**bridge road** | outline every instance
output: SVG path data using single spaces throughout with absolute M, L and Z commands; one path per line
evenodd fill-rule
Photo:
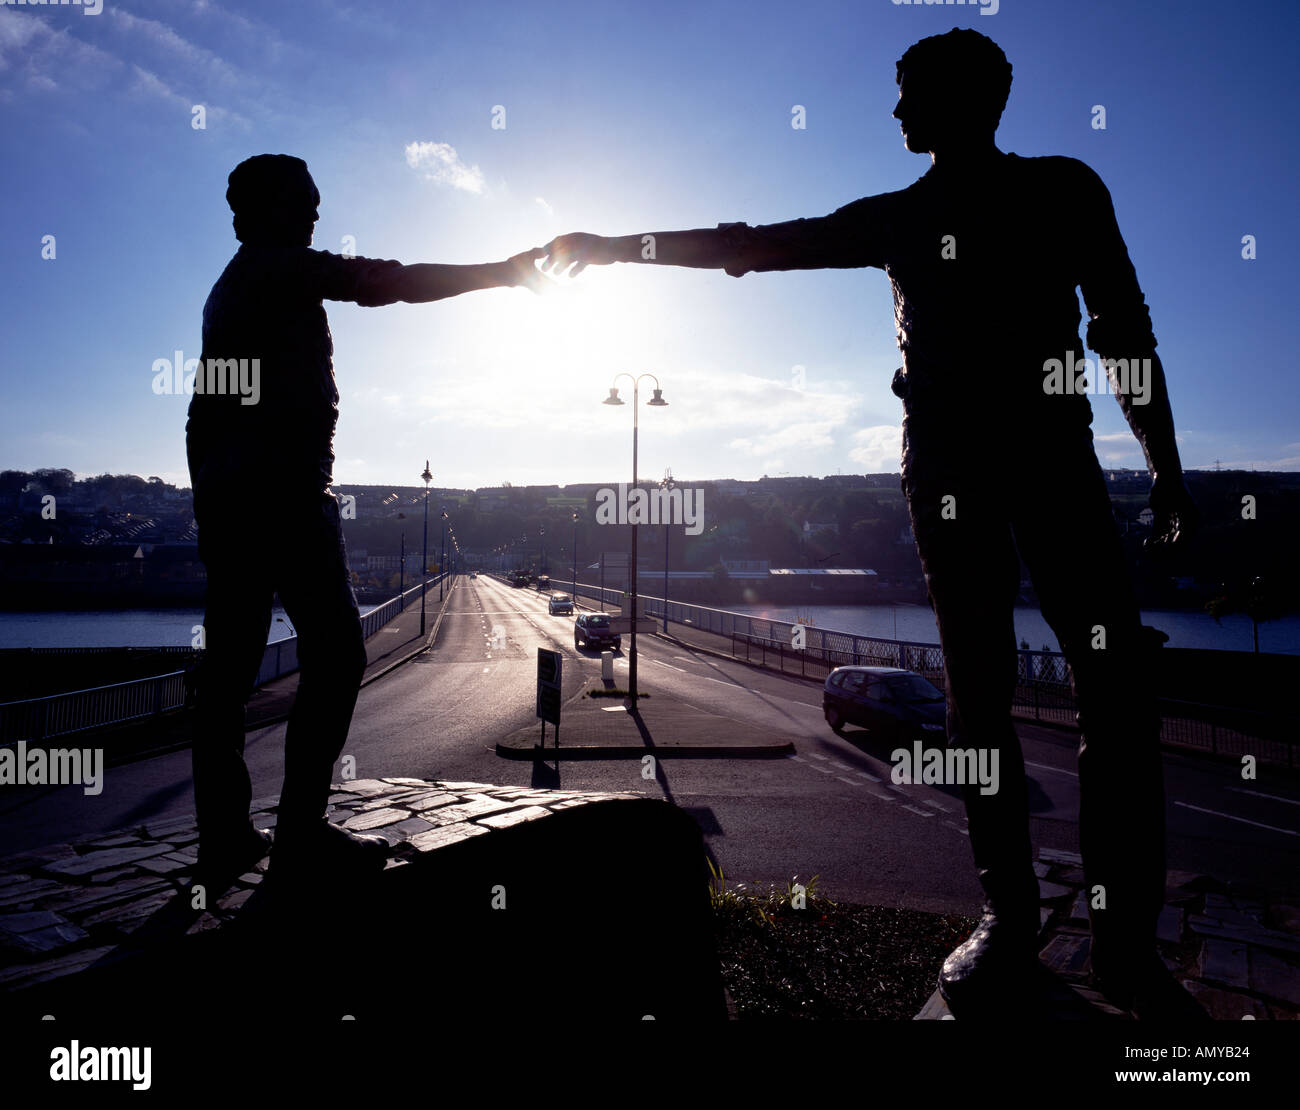
M 496 756 L 496 739 L 533 726 L 536 647 L 560 650 L 565 658 L 565 698 L 599 682 L 600 657 L 573 649 L 571 616 L 549 616 L 543 596 L 490 579 L 461 577 L 453 591 L 433 649 L 362 690 L 345 754 L 355 757 L 357 777 L 410 776 L 582 789 L 621 790 L 668 798 L 695 815 L 728 879 L 764 883 L 821 875 L 822 888 L 833 898 L 941 911 L 972 912 L 979 900 L 957 788 L 890 786 L 888 750 L 857 729 L 838 739 L 823 722 L 819 686 L 691 651 L 654 636 L 638 636 L 642 687 L 734 719 L 740 731 L 752 723 L 790 735 L 798 753 L 787 759 L 662 759 L 659 781 L 642 780 L 638 760 L 561 761 L 558 771 Z M 1166 778 L 1170 804 L 1169 867 L 1295 887 L 1300 871 L 1300 792 L 1293 779 L 1261 769 L 1261 782 L 1243 782 L 1233 765 L 1167 754 Z M 192 812 L 189 752 L 179 752 L 109 769 L 101 796 L 83 796 L 80 788 L 13 787 L 0 794 L 0 851 L 7 852 Z M 1018 723 L 1029 767 L 1033 838 L 1036 846 L 1077 850 L 1077 780 L 1072 733 Z M 281 724 L 248 733 L 247 752 L 256 797 L 278 793 L 283 770 Z M 616 675 L 626 680 L 626 654 L 616 659 Z

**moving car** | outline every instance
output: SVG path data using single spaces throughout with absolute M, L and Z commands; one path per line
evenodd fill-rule
M 551 594 L 548 604 L 549 613 L 553 615 L 559 613 L 566 613 L 572 615 L 574 611 L 574 605 L 573 600 L 569 595 L 561 593 Z
M 621 635 L 612 631 L 609 613 L 590 613 L 577 616 L 574 623 L 574 644 L 576 649 L 584 643 L 589 647 L 600 649 L 610 649 L 618 653 L 621 646 Z
M 899 668 L 864 666 L 845 666 L 834 669 L 824 683 L 823 702 L 825 719 L 834 732 L 842 735 L 845 725 L 856 725 L 893 738 L 942 740 L 945 732 L 946 709 L 945 695 L 920 674 Z
M 537 589 L 540 591 L 548 591 L 551 587 L 551 583 L 548 575 L 542 575 L 537 580 Z
M 478 577 L 477 576 L 476 572 L 471 571 L 469 574 L 469 578 L 471 579 L 475 579 Z

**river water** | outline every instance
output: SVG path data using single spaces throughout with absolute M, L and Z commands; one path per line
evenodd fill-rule
M 190 646 L 194 626 L 202 622 L 203 611 L 197 608 L 113 611 L 0 612 L 0 647 Z M 789 622 L 809 617 L 813 626 L 852 634 L 925 643 L 939 642 L 933 611 L 926 605 L 895 605 L 785 607 L 777 606 L 734 606 L 732 611 Z M 1169 647 L 1252 651 L 1251 621 L 1240 614 L 1217 622 L 1205 613 L 1182 611 L 1143 611 L 1143 621 L 1169 634 Z M 1300 654 L 1300 615 L 1262 624 L 1259 631 L 1261 652 Z M 1038 608 L 1018 607 L 1013 611 L 1017 638 L 1027 640 L 1032 649 L 1060 650 L 1056 640 Z M 292 635 L 285 611 L 275 608 L 268 643 Z M 376 606 L 361 605 L 363 615 Z
M 733 611 L 789 622 L 809 616 L 814 627 L 865 636 L 937 644 L 939 638 L 934 614 L 928 605 L 901 604 L 897 605 L 787 607 L 775 606 L 734 606 Z M 1180 610 L 1142 610 L 1142 621 L 1170 635 L 1167 647 L 1243 651 L 1253 651 L 1251 620 L 1243 615 L 1224 617 L 1219 623 L 1206 613 Z M 1300 655 L 1300 616 L 1292 616 L 1259 625 L 1259 651 Z M 1031 649 L 1061 650 L 1055 636 L 1038 608 L 1018 607 L 1013 612 L 1017 640 L 1027 640 Z
M 0 648 L 43 647 L 128 647 L 191 646 L 195 626 L 203 622 L 203 609 L 173 609 L 106 611 L 0 612 Z M 275 607 L 268 643 L 287 638 L 294 633 L 284 609 Z M 360 605 L 362 615 L 374 609 L 376 605 Z

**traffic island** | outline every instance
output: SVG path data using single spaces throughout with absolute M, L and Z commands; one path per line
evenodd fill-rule
M 475 783 L 388 779 L 346 782 L 334 793 L 331 821 L 388 839 L 395 853 L 385 870 L 368 878 L 328 879 L 311 888 L 286 887 L 261 863 L 196 908 L 192 876 L 195 835 L 192 818 L 57 847 L 0 862 L 0 1011 L 16 1019 L 124 1019 L 205 1028 L 222 1019 L 244 1024 L 250 1012 L 323 1020 L 391 1021 L 407 1011 L 431 1021 L 508 1024 L 563 1020 L 726 1019 L 710 910 L 706 858 L 699 828 L 689 815 L 662 801 L 628 795 L 507 788 Z M 273 825 L 275 799 L 261 799 L 257 825 Z
M 595 697 L 586 689 L 563 704 L 559 729 L 547 723 L 544 734 L 541 723 L 515 732 L 498 742 L 495 749 L 502 758 L 541 761 L 593 759 L 641 759 L 649 754 L 657 758 L 773 758 L 795 753 L 793 738 L 756 725 L 691 706 L 660 687 L 641 684 L 635 706 L 629 697 L 608 697 L 599 688 Z

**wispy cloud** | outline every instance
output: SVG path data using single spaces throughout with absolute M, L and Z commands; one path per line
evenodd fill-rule
M 852 438 L 855 445 L 850 451 L 850 459 L 862 465 L 867 473 L 897 472 L 900 464 L 902 430 L 900 425 L 876 425 L 855 431 Z
M 554 217 L 554 208 L 543 198 L 539 196 L 535 198 L 536 204 L 541 207 L 548 217 Z
M 405 156 L 408 166 L 420 172 L 425 179 L 439 185 L 449 185 L 454 188 L 480 195 L 484 188 L 484 176 L 477 165 L 467 165 L 449 143 L 415 141 L 405 146 Z

